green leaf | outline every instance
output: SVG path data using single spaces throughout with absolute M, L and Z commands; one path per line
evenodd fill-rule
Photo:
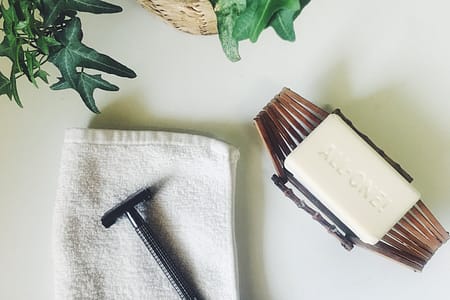
M 48 55 L 49 53 L 49 46 L 45 38 L 45 36 L 40 36 L 36 41 L 36 43 L 39 49 L 43 54 Z
M 251 28 L 252 24 L 252 20 L 257 18 L 256 14 L 256 10 L 258 5 L 258 0 L 247 0 L 247 6 L 244 12 L 242 12 L 235 22 L 233 30 L 233 37 L 238 41 L 247 40 L 250 36 Z
M 18 22 L 15 26 L 15 30 L 22 30 L 26 28 L 28 25 L 29 27 L 29 23 L 26 21 L 22 21 Z
M 130 69 L 106 55 L 97 52 L 81 43 L 82 35 L 80 19 L 76 18 L 68 23 L 65 29 L 60 32 L 56 37 L 62 46 L 55 52 L 51 48 L 49 59 L 60 71 L 62 76 L 58 83 L 54 84 L 51 88 L 55 90 L 71 88 L 77 91 L 88 108 L 95 113 L 99 112 L 95 104 L 93 93 L 94 89 L 98 88 L 110 91 L 115 91 L 119 88 L 102 79 L 100 75 L 91 75 L 78 71 L 79 68 L 86 68 L 95 69 L 120 76 L 133 78 L 137 75 Z
M 282 39 L 290 41 L 295 41 L 295 32 L 293 22 L 299 11 L 287 10 L 283 9 L 276 13 L 269 25 L 272 26 L 276 32 Z
M 96 106 L 95 101 L 93 97 L 93 93 L 96 88 L 98 88 L 109 91 L 116 91 L 120 89 L 118 87 L 102 79 L 100 75 L 90 75 L 85 73 L 81 73 L 78 88 L 77 90 L 80 94 L 82 99 L 86 105 L 92 112 L 96 113 L 100 112 Z
M 40 36 L 36 41 L 36 43 L 39 49 L 43 54 L 48 55 L 49 55 L 49 51 L 51 47 L 54 47 L 61 46 L 61 43 L 60 43 L 54 38 L 50 36 Z
M 53 63 L 61 70 L 62 68 L 66 72 L 74 72 L 76 67 L 82 67 L 95 69 L 122 77 L 135 78 L 136 76 L 135 72 L 113 59 L 106 55 L 98 53 L 96 50 L 88 47 L 81 43 L 82 35 L 80 19 L 76 18 L 69 22 L 66 28 L 56 36 L 57 40 L 64 46 L 55 53 L 51 53 L 49 59 Z M 71 82 L 70 78 L 67 78 L 63 73 L 63 76 Z
M 97 0 L 66 0 L 67 5 L 68 9 L 71 9 L 79 11 L 93 13 L 97 14 L 108 13 L 117 13 L 122 11 L 122 7 L 108 3 L 103 1 Z
M 14 7 L 19 20 L 15 27 L 16 32 L 21 31 L 27 34 L 28 38 L 34 39 L 35 36 L 33 31 L 34 23 L 33 25 L 34 19 L 34 12 L 32 11 L 35 5 L 34 1 L 19 0 L 19 1 L 15 0 Z
M 35 67 L 39 66 L 39 64 L 36 59 L 34 53 L 27 51 L 25 53 L 26 68 L 24 71 L 24 72 L 29 80 L 31 82 L 37 87 L 38 87 L 33 73 L 35 68 Z
M 252 42 L 256 42 L 262 30 L 268 26 L 273 16 L 281 10 L 296 11 L 300 10 L 300 4 L 299 0 L 251 0 L 247 8 L 239 17 L 236 22 L 235 28 L 238 28 L 234 34 L 236 39 L 241 40 L 248 37 Z
M 48 78 L 49 74 L 45 71 L 41 69 L 40 69 L 34 73 L 34 78 L 39 78 L 43 81 L 48 84 Z
M 5 93 L 10 99 L 11 97 L 11 84 L 9 79 L 4 75 L 0 72 L 0 95 L 4 95 Z
M 5 36 L 3 40 L 0 44 L 0 56 L 5 56 L 9 58 L 13 61 L 15 58 L 15 45 L 11 45 L 11 44 L 10 40 L 6 37 Z
M 297 10 L 291 10 L 283 9 L 277 12 L 273 17 L 269 25 L 272 26 L 276 32 L 282 39 L 290 41 L 295 41 L 295 32 L 293 24 L 294 21 L 298 16 L 305 5 L 309 3 L 310 0 L 300 0 L 300 8 Z
M 10 79 L 11 87 L 11 91 L 12 97 L 10 97 L 10 99 L 14 99 L 16 103 L 19 107 L 23 108 L 23 106 L 20 100 L 20 98 L 17 89 L 17 85 L 15 76 L 15 72 L 13 70 Z
M 311 1 L 309 0 L 300 0 L 300 4 L 302 9 Z
M 215 6 L 219 35 L 224 52 L 230 60 L 235 61 L 240 59 L 238 51 L 238 42 L 249 38 L 252 42 L 256 42 L 261 32 L 269 26 L 272 26 L 278 35 L 283 39 L 291 41 L 295 40 L 295 33 L 293 23 L 300 13 L 304 6 L 308 4 L 311 0 L 246 0 L 246 6 L 236 6 L 234 10 L 229 7 L 237 0 L 210 0 Z
M 54 38 L 50 36 L 43 36 L 43 38 L 49 47 L 58 46 L 59 46 L 62 44 L 59 42 Z
M 112 91 L 118 91 L 119 89 L 117 86 L 112 84 L 101 78 L 101 75 L 92 75 L 82 72 L 80 72 L 75 75 L 77 78 L 77 90 L 86 106 L 93 112 L 96 113 L 100 112 L 95 104 L 95 100 L 93 96 L 94 90 L 98 88 L 103 90 Z M 53 90 L 60 90 L 65 89 L 72 88 L 71 84 L 60 77 L 58 82 L 52 85 L 51 88 Z
M 4 22 L 3 26 L 5 33 L 12 32 L 15 25 L 18 21 L 18 18 L 15 12 L 14 7 L 11 6 L 7 8 L 2 3 L 0 7 L 0 8 Z
M 60 90 L 67 89 L 71 88 L 71 86 L 64 78 L 60 77 L 58 77 L 59 81 L 55 83 L 51 86 L 49 87 L 53 90 Z
M 44 25 L 46 27 L 53 25 L 60 15 L 69 11 L 76 11 L 93 13 L 97 14 L 108 13 L 113 13 L 122 12 L 122 7 L 108 3 L 103 1 L 97 0 L 42 0 L 42 14 L 45 20 Z
M 65 0 L 42 0 L 42 10 L 41 12 L 44 19 L 44 27 L 48 27 L 51 25 L 53 25 L 63 10 L 64 10 Z
M 217 23 L 219 35 L 223 50 L 229 59 L 234 62 L 240 60 L 240 57 L 238 49 L 238 42 L 233 36 L 233 30 L 235 22 L 239 15 L 245 8 L 246 3 L 245 0 L 218 0 L 214 8 L 216 13 L 217 19 Z
M 86 89 L 86 87 L 93 88 L 97 88 L 108 91 L 118 91 L 119 87 L 115 85 L 110 83 L 107 81 L 101 78 L 101 75 L 97 74 L 98 75 L 92 75 L 82 72 L 80 76 L 80 82 Z
M 24 72 L 26 73 L 28 68 L 27 67 L 26 62 L 25 53 L 22 48 L 20 46 L 15 49 L 16 51 L 15 55 L 16 67 L 17 72 Z M 26 75 L 28 75 L 27 73 Z

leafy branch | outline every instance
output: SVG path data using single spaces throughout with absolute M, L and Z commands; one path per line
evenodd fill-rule
M 219 34 L 223 49 L 228 58 L 232 61 L 238 61 L 240 58 L 238 47 L 240 41 L 248 39 L 252 42 L 256 42 L 262 31 L 269 26 L 273 28 L 278 35 L 284 40 L 295 41 L 295 33 L 293 23 L 303 9 L 311 0 L 211 0 L 217 17 L 217 22 Z
M 121 7 L 99 0 L 0 0 L 0 18 L 3 22 L 4 39 L 0 44 L 0 57 L 6 57 L 11 63 L 11 69 L 8 75 L 0 72 L 0 95 L 6 95 L 22 107 L 22 105 L 17 88 L 17 80 L 24 76 L 37 87 L 37 79 L 47 83 L 49 74 L 41 67 L 48 62 L 53 63 L 59 70 L 61 74 L 57 83 L 51 85 L 51 89 L 56 90 L 71 88 L 78 92 L 83 101 L 92 112 L 99 113 L 93 95 L 95 89 L 101 89 L 109 91 L 118 91 L 118 87 L 101 78 L 100 74 L 91 75 L 86 72 L 88 68 L 124 77 L 133 78 L 137 76 L 133 71 L 117 61 L 104 54 L 98 52 L 82 43 L 83 34 L 80 20 L 77 16 L 77 12 L 87 12 L 97 14 L 122 12 Z

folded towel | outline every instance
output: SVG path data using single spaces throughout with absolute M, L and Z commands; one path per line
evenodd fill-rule
M 145 205 L 140 205 L 140 211 L 146 218 L 161 242 L 187 279 L 204 299 L 238 299 L 238 293 L 233 224 L 233 213 L 235 169 L 239 153 L 234 147 L 210 138 L 188 134 L 164 132 L 71 129 L 66 131 L 54 217 L 54 243 L 56 299 L 178 299 L 177 294 L 125 217 L 118 220 L 112 227 L 105 229 L 100 220 L 104 213 L 136 190 L 148 186 L 156 186 L 157 194 Z

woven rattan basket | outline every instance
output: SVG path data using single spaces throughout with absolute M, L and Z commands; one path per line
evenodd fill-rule
M 141 5 L 153 13 L 159 16 L 167 23 L 182 31 L 193 34 L 199 34 L 203 35 L 216 34 L 217 32 L 216 16 L 211 3 L 209 0 L 138 0 Z

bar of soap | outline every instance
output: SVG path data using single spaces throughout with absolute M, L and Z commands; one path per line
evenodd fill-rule
M 419 192 L 415 189 L 382 157 L 343 120 L 337 114 L 331 114 L 321 123 L 285 158 L 285 167 L 298 180 L 324 205 L 356 234 L 362 241 L 372 245 L 377 243 L 407 212 L 420 198 Z

